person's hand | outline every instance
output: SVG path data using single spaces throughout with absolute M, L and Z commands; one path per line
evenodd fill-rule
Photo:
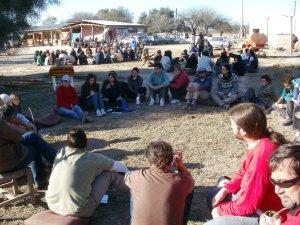
M 179 167 L 182 165 L 183 165 L 183 156 L 182 151 L 176 151 L 173 157 L 174 157 L 174 166 Z
M 268 223 L 266 219 L 265 214 L 262 214 L 259 219 L 259 225 L 281 225 L 282 223 L 281 224 L 281 220 L 280 218 L 276 219 L 277 220 L 273 223 Z
M 92 92 L 91 90 L 91 95 L 93 95 L 97 93 L 93 91 Z
M 213 207 L 217 207 L 220 203 L 222 203 L 224 199 L 225 199 L 229 192 L 228 191 L 224 186 L 216 195 L 213 199 L 212 202 L 213 200 Z

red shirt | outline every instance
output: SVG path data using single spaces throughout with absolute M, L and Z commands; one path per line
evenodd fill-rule
M 170 87 L 170 88 L 174 89 L 178 89 L 183 87 L 187 87 L 190 81 L 188 76 L 183 70 L 181 73 L 175 76 L 171 82 Z
M 287 213 L 281 217 L 282 225 L 300 225 L 300 209 L 298 209 L 295 214 L 296 215 L 292 215 L 288 213 Z
M 63 107 L 68 109 L 72 109 L 72 106 L 77 105 L 79 101 L 76 91 L 73 86 L 66 87 L 62 85 L 59 85 L 56 91 L 57 105 L 57 107 Z
M 277 211 L 281 209 L 282 205 L 279 197 L 275 194 L 274 187 L 270 182 L 269 179 L 271 173 L 268 164 L 271 154 L 277 149 L 278 145 L 274 144 L 269 138 L 263 138 L 255 148 L 248 150 L 245 161 L 243 163 L 242 168 L 238 171 L 233 180 L 227 183 L 225 186 L 230 193 L 235 194 L 239 193 L 239 197 L 235 200 L 230 202 L 225 202 L 219 205 L 217 208 L 219 215 L 224 215 L 245 216 L 253 214 L 259 209 L 263 211 L 273 210 Z

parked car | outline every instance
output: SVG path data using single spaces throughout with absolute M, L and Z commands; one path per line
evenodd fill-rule
M 120 41 L 120 43 L 126 44 L 130 44 L 132 37 L 132 36 L 129 36 L 125 38 Z M 146 44 L 146 43 L 143 39 L 142 37 L 138 36 L 133 36 L 136 40 L 139 44 L 140 41 L 142 44 Z
M 212 45 L 214 49 L 220 49 L 224 47 L 225 48 L 229 48 L 231 47 L 231 43 L 230 41 L 227 37 L 223 37 L 221 36 L 219 37 L 213 37 L 209 40 L 211 45 Z

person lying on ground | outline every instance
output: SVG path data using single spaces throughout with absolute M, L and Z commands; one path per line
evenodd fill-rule
M 230 108 L 231 104 L 238 100 L 240 96 L 239 95 L 239 85 L 238 76 L 235 74 L 231 72 L 230 64 L 226 64 L 222 66 L 221 73 L 217 78 L 217 88 L 215 91 L 211 92 L 211 96 L 214 101 L 215 102 L 220 106 L 225 108 L 226 109 Z
M 84 112 L 78 104 L 79 104 L 79 99 L 77 95 L 76 91 L 73 86 L 72 88 L 70 81 L 71 83 L 70 76 L 65 74 L 62 78 L 62 84 L 57 87 L 56 91 L 57 109 L 57 113 L 63 116 L 71 117 L 78 121 L 82 121 L 84 123 L 89 122 L 89 119 L 87 118 L 88 114 L 88 112 Z
M 94 213 L 96 209 L 100 204 L 103 197 L 107 192 L 110 186 L 114 187 L 125 193 L 129 194 L 129 190 L 124 181 L 124 174 L 128 172 L 127 167 L 120 162 L 111 159 L 106 157 L 99 152 L 95 151 L 89 151 L 87 144 L 88 140 L 84 131 L 80 129 L 72 129 L 68 135 L 67 142 L 67 146 L 63 148 L 58 152 L 53 165 L 53 169 L 49 181 L 48 191 L 46 193 L 46 201 L 50 210 L 57 214 L 64 216 L 91 217 Z
M 274 215 L 272 222 L 267 218 L 265 213 L 260 217 L 260 221 L 259 225 L 296 225 L 300 224 L 300 150 L 299 152 L 300 146 L 299 144 L 288 144 L 281 146 L 275 151 L 271 157 L 269 162 L 271 173 L 270 179 L 271 183 L 275 186 L 275 192 L 280 198 L 284 208 L 279 215 Z
M 147 89 L 146 87 L 143 87 L 143 80 L 141 76 L 139 74 L 140 70 L 136 67 L 134 67 L 131 72 L 131 74 L 127 79 L 127 83 L 125 86 L 125 95 L 126 99 L 135 100 L 136 100 L 137 97 L 139 97 L 141 101 L 141 99 L 145 99 L 146 95 Z
M 81 88 L 81 105 L 82 105 L 88 108 L 91 107 L 95 110 L 96 116 L 100 117 L 106 114 L 104 106 L 103 99 L 100 93 L 99 84 L 97 83 L 95 74 L 88 74 L 88 75 L 85 82 L 84 83 Z
M 154 70 L 150 75 L 148 79 L 148 81 L 150 100 L 149 105 L 151 106 L 158 102 L 156 102 L 156 95 L 159 94 L 159 102 L 160 106 L 164 106 L 165 104 L 165 100 L 168 88 L 167 90 L 167 86 L 168 87 L 170 83 L 169 79 L 167 75 L 163 70 L 162 64 L 160 63 L 158 63 L 154 65 Z
M 171 145 L 163 141 L 156 141 L 149 144 L 145 151 L 145 155 L 150 164 L 149 168 L 134 171 L 130 172 L 125 175 L 125 181 L 131 191 L 132 205 L 131 225 L 152 225 L 156 224 L 163 225 L 186 225 L 188 220 L 193 196 L 194 181 L 192 176 L 186 167 L 183 162 L 182 151 L 173 152 Z M 173 169 L 178 170 L 175 173 Z
M 258 91 L 257 97 L 253 88 L 249 88 L 244 95 L 242 99 L 244 103 L 245 102 L 249 102 L 254 103 L 261 107 L 264 110 L 266 110 L 273 106 L 275 99 L 276 101 L 276 96 L 272 83 L 271 78 L 268 76 L 270 75 L 262 75 L 261 78 L 261 85 Z
M 187 98 L 187 104 L 184 108 L 184 110 L 192 110 L 196 108 L 197 101 L 200 103 L 205 104 L 209 98 L 212 87 L 212 80 L 211 76 L 208 76 L 207 73 L 206 68 L 202 67 L 204 68 L 199 67 L 198 75 L 189 85 L 187 89 L 186 100 Z
M 204 225 L 243 225 L 245 224 L 258 225 L 258 219 L 261 214 L 267 211 L 272 210 L 279 211 L 282 207 L 279 197 L 275 193 L 274 187 L 269 178 L 271 173 L 268 162 L 273 152 L 281 145 L 286 143 L 285 137 L 276 132 L 268 130 L 266 116 L 263 110 L 253 103 L 242 103 L 232 108 L 229 112 L 229 117 L 231 121 L 231 125 L 235 138 L 244 141 L 247 145 L 247 151 L 245 160 L 243 161 L 242 168 L 238 171 L 233 179 L 224 181 L 218 187 L 209 191 L 207 199 L 208 206 L 212 209 L 213 220 L 209 221 Z
M 188 76 L 184 70 L 183 71 L 180 64 L 178 64 L 174 66 L 174 75 L 175 75 L 173 79 L 170 83 L 169 89 L 172 96 L 173 101 L 172 99 L 171 103 L 175 104 L 176 103 L 180 103 L 181 99 L 182 101 L 186 95 L 188 86 L 190 81 Z
M 12 127 L 7 123 L 4 120 L 0 119 L 0 174 L 16 171 L 25 168 L 30 165 L 34 180 L 36 185 L 38 189 L 47 189 L 47 175 L 45 170 L 45 166 L 42 158 L 44 158 L 50 166 L 53 164 L 56 154 L 56 150 L 53 148 L 45 141 L 35 133 L 31 132 L 24 133 Z

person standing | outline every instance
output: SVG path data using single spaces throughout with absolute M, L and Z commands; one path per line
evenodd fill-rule
M 247 145 L 247 152 L 241 168 L 236 174 L 234 178 L 230 180 L 223 181 L 223 184 L 219 184 L 219 187 L 209 191 L 207 201 L 209 208 L 213 208 L 212 212 L 213 219 L 204 225 L 258 225 L 258 219 L 260 214 L 269 210 L 273 210 L 277 211 L 281 209 L 282 205 L 269 178 L 271 173 L 268 163 L 271 156 L 279 146 L 286 143 L 285 137 L 274 131 L 269 131 L 267 125 L 267 120 L 264 111 L 255 104 L 251 103 L 242 103 L 232 108 L 229 112 L 229 117 L 231 121 L 231 125 L 235 138 L 244 141 Z

